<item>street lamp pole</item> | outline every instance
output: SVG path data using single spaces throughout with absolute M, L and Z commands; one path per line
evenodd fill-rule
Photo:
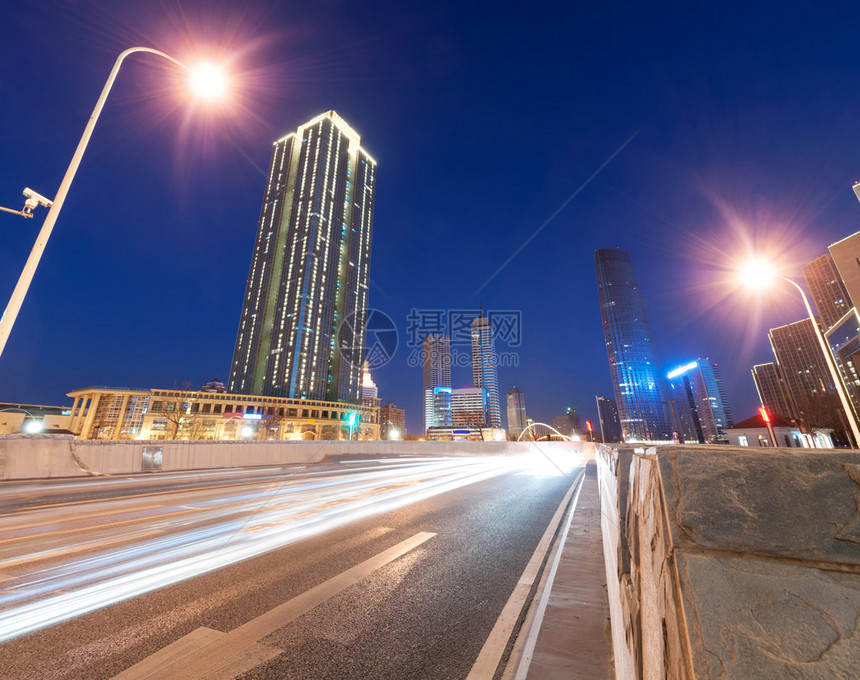
M 116 61 L 87 124 L 40 231 L 8 304 L 0 321 L 0 356 L 2 353 L 52 231 L 88 144 L 94 128 L 122 64 L 126 57 L 135 52 L 146 52 L 161 56 L 184 69 L 188 67 L 174 58 L 158 50 L 146 47 L 133 47 L 122 52 Z
M 833 383 L 838 394 L 852 433 L 855 447 L 860 447 L 860 432 L 849 401 L 841 378 L 832 359 L 830 350 L 819 328 L 809 301 L 803 289 L 792 279 L 785 277 L 778 277 L 794 286 L 800 294 L 822 351 Z

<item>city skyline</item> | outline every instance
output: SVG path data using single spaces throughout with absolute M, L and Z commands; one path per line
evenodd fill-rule
M 302 7 L 248 10 L 260 23 L 245 22 L 224 6 L 187 4 L 184 18 L 174 9 L 154 18 L 141 7 L 121 12 L 107 4 L 83 10 L 61 7 L 37 28 L 26 3 L 6 11 L 0 67 L 10 91 L 23 93 L 3 115 L 0 205 L 17 205 L 23 185 L 51 196 L 110 65 L 129 44 L 151 44 L 172 53 L 228 44 L 242 83 L 231 115 L 188 111 L 172 85 L 170 68 L 131 59 L 120 76 L 0 364 L 3 400 L 65 404 L 67 391 L 89 384 L 200 386 L 215 375 L 227 381 L 273 138 L 323 110 L 336 109 L 369 140 L 386 178 L 377 205 L 369 304 L 392 317 L 404 339 L 409 308 L 478 306 L 477 289 L 502 268 L 480 293 L 488 307 L 519 309 L 524 317 L 520 365 L 499 369 L 500 386 L 518 385 L 530 395 L 530 410 L 545 421 L 574 398 L 583 417 L 596 422 L 593 395 L 608 393 L 597 304 L 589 294 L 591 252 L 608 245 L 637 250 L 638 270 L 664 366 L 707 351 L 721 363 L 730 400 L 740 419 L 753 413 L 757 400 L 748 367 L 768 360 L 767 329 L 799 318 L 798 303 L 783 294 L 763 311 L 745 299 L 720 309 L 716 271 L 750 242 L 775 245 L 793 275 L 828 245 L 856 231 L 860 213 L 850 185 L 857 173 L 850 117 L 856 95 L 841 88 L 849 68 L 837 50 L 850 48 L 850 10 L 820 9 L 812 17 L 788 7 L 776 17 L 761 7 L 745 11 L 741 24 L 730 9 L 691 8 L 683 17 L 624 5 L 593 13 L 555 7 L 525 23 L 514 7 L 492 15 L 444 4 L 419 17 L 406 8 L 393 13 Z M 381 394 L 406 407 L 414 432 L 420 429 L 421 402 L 404 351 L 373 371 Z M 10 291 L 44 213 L 32 220 L 3 216 L 5 247 L 0 257 L 0 290 Z M 511 130 L 537 122 L 564 130 L 559 141 L 533 139 L 521 173 L 507 170 L 499 140 Z M 611 156 L 611 162 L 505 267 L 506 260 Z M 524 58 L 513 60 L 497 39 L 515 28 L 529 47 Z M 594 97 L 572 100 L 548 85 L 565 77 Z M 582 304 L 563 312 L 549 291 L 575 291 Z M 513 78 L 525 89 L 513 104 L 499 94 Z M 807 102 L 839 92 L 827 110 L 811 113 Z M 570 74 L 563 64 L 580 63 L 587 54 L 596 70 Z M 592 37 L 607 31 L 618 37 L 611 50 Z M 570 349 L 569 361 L 552 359 L 562 339 Z M 566 41 L 571 25 L 583 30 L 583 41 Z M 643 65 L 635 76 L 617 67 L 632 61 Z M 234 28 L 235 41 L 222 40 L 218 26 Z M 493 110 L 478 128 L 462 122 Z M 212 34 L 192 33 L 205 16 Z M 318 46 L 325 34 L 344 51 Z M 547 59 L 547 45 L 558 43 L 558 58 Z M 44 74 L 44 86 L 34 88 L 31 73 Z M 303 30 L 277 29 L 300 20 Z M 720 47 L 732 39 L 729 62 Z M 720 101 L 719 115 L 707 102 Z

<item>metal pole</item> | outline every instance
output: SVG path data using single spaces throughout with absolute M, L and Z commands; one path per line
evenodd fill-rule
M 860 445 L 860 432 L 849 401 L 841 378 L 833 362 L 830 349 L 821 333 L 806 294 L 796 282 L 786 277 L 780 277 L 794 286 L 800 293 L 814 331 L 822 351 L 835 388 L 838 394 L 853 436 L 855 449 Z
M 115 63 L 87 124 L 40 231 L 8 304 L 0 321 L 0 354 L 1 356 L 47 243 L 86 149 L 94 128 L 123 61 L 129 55 L 136 52 L 148 52 L 165 58 L 183 68 L 187 68 L 184 64 L 164 53 L 154 49 L 145 47 L 134 47 L 126 50 L 120 54 Z

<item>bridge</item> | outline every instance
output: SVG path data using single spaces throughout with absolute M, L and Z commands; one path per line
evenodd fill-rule
M 0 532 L 5 536 L 0 547 L 0 664 L 7 679 L 62 676 L 67 678 L 406 677 L 494 678 L 855 678 L 860 645 L 860 451 L 736 448 L 725 446 L 610 446 L 570 441 L 486 442 L 162 442 L 99 442 L 52 436 L 0 436 Z

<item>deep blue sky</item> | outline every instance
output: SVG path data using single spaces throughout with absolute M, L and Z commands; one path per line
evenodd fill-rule
M 722 365 L 735 418 L 751 416 L 756 401 L 750 366 L 771 359 L 766 329 L 801 318 L 801 304 L 786 290 L 759 301 L 731 289 L 719 267 L 754 245 L 778 251 L 786 273 L 800 276 L 799 266 L 860 226 L 860 208 L 849 186 L 860 173 L 860 8 L 854 3 L 524 2 L 520 3 L 186 2 L 8 2 L 0 12 L 0 205 L 19 207 L 24 184 L 52 197 L 115 57 L 126 46 L 147 44 L 189 61 L 210 47 L 232 57 L 241 81 L 231 110 L 215 114 L 189 105 L 171 84 L 176 75 L 156 58 L 138 54 L 125 64 L 66 203 L 0 365 L 0 401 L 67 403 L 66 391 L 90 385 L 169 387 L 227 377 L 262 196 L 271 142 L 323 110 L 334 109 L 352 124 L 379 165 L 371 272 L 371 306 L 383 310 L 405 331 L 410 308 L 486 308 L 523 310 L 520 367 L 500 370 L 500 390 L 521 386 L 529 415 L 544 421 L 572 404 L 594 419 L 594 394 L 611 394 L 596 291 L 593 250 L 611 245 L 631 250 L 664 367 L 708 354 Z M 29 221 L 0 213 L 0 293 L 4 306 L 46 212 Z M 382 397 L 407 408 L 410 429 L 420 429 L 421 370 L 407 367 L 403 345 L 393 361 L 374 373 Z M 598 167 L 635 133 L 635 137 L 478 296 L 474 292 Z M 455 386 L 467 386 L 471 376 L 465 368 L 454 373 Z

